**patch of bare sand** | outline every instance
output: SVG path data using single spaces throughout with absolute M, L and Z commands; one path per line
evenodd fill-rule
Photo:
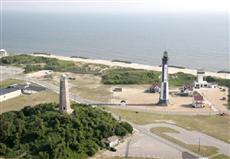
M 110 102 L 110 100 L 112 96 L 111 86 L 109 85 L 105 85 L 101 83 L 101 77 L 93 75 L 87 74 L 83 74 L 67 73 L 67 76 L 75 79 L 73 80 L 69 80 L 69 84 L 72 85 L 70 92 L 78 95 L 84 98 L 101 102 Z
M 41 56 L 51 58 L 56 58 L 62 60 L 78 62 L 88 63 L 101 64 L 106 65 L 111 67 L 114 66 L 125 67 L 137 69 L 143 69 L 148 70 L 161 71 L 161 67 L 157 66 L 153 66 L 141 64 L 133 63 L 129 64 L 120 62 L 113 62 L 108 60 L 92 59 L 91 59 L 73 58 L 64 56 L 52 55 L 37 55 L 31 54 L 34 56 Z M 179 72 L 182 72 L 191 74 L 196 75 L 197 71 L 198 70 L 193 69 L 189 69 L 187 68 L 183 69 L 170 67 L 169 69 L 169 73 L 171 74 Z M 208 76 L 212 76 L 221 78 L 226 79 L 230 79 L 230 74 L 226 73 L 208 72 L 206 72 L 207 77 Z
M 49 70 L 43 70 L 39 71 L 27 74 L 26 76 L 32 78 L 36 78 L 43 77 L 47 75 L 49 75 L 53 73 L 53 71 Z
M 223 89 L 221 90 L 222 89 L 216 88 L 210 88 L 200 89 L 200 91 L 210 103 L 219 110 L 222 111 L 228 111 L 227 106 L 228 92 L 228 88 L 226 87 L 222 87 Z M 224 88 L 226 90 L 224 91 L 223 91 Z M 224 100 L 222 99 L 225 98 Z
M 169 98 L 170 102 L 169 106 L 165 107 L 164 107 L 157 105 L 157 104 L 159 100 L 159 93 L 145 93 L 145 89 L 149 88 L 148 87 L 147 85 L 141 85 L 128 87 L 130 86 L 126 85 L 125 86 L 121 86 L 122 88 L 122 92 L 114 92 L 112 100 L 112 104 L 113 103 L 119 104 L 121 100 L 125 100 L 127 104 L 133 105 L 135 106 L 129 106 L 122 108 L 125 109 L 137 110 L 148 111 L 154 111 L 175 112 L 182 112 L 180 113 L 187 112 L 198 113 L 202 112 L 206 112 L 206 113 L 211 111 L 209 107 L 203 108 L 192 108 L 192 97 L 171 96 Z
M 146 85 L 124 85 L 126 86 L 121 86 L 122 90 L 122 92 L 114 92 L 113 95 L 112 103 L 118 103 L 122 100 L 124 100 L 129 104 L 153 104 L 155 100 L 156 101 L 158 101 L 156 100 L 160 98 L 159 97 L 158 93 L 155 94 L 151 93 L 147 93 L 143 92 L 149 87 Z M 120 87 L 119 85 L 118 87 Z

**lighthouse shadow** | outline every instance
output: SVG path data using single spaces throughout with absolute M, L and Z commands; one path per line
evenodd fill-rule
M 131 103 L 129 104 L 125 104 L 128 106 L 154 106 L 156 104 L 151 104 L 141 103 L 137 103 L 133 104 Z
M 186 104 L 179 106 L 185 108 L 191 108 L 189 109 L 193 108 L 192 105 L 192 104 Z
M 167 107 L 167 105 L 163 105 L 158 103 L 153 103 L 152 106 L 157 107 Z

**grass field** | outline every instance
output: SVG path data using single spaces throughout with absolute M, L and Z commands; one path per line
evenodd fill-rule
M 64 72 L 84 73 L 94 74 L 98 74 L 101 70 L 108 67 L 108 66 L 100 64 L 84 63 L 75 62 L 71 61 L 67 61 L 54 58 L 50 58 L 37 56 L 33 56 L 24 54 L 20 54 L 20 55 L 7 56 L 0 59 L 0 64 L 5 65 L 10 65 L 23 67 L 25 70 L 24 72 L 26 73 L 33 72 L 41 70 L 50 70 Z
M 17 97 L 11 99 L 0 103 L 0 113 L 3 113 L 9 111 L 15 110 L 19 110 L 26 106 L 31 105 L 36 105 L 42 103 L 54 102 L 58 102 L 58 96 L 57 94 L 50 91 L 45 91 L 43 92 L 42 92 L 30 95 L 21 95 Z
M 143 70 L 134 69 L 126 68 L 121 68 L 117 69 L 110 69 L 106 71 L 102 77 L 102 83 L 107 84 L 146 84 L 155 83 L 159 82 L 159 77 L 160 73 L 158 72 L 149 71 Z
M 73 93 L 77 94 L 82 97 L 87 99 L 103 102 L 109 102 L 109 101 L 111 97 L 111 93 L 109 92 L 109 88 L 105 86 L 98 86 L 94 88 L 90 88 L 82 86 L 77 86 L 73 88 L 70 91 Z
M 0 88 L 3 88 L 8 86 L 11 85 L 19 83 L 23 83 L 24 81 L 19 80 L 15 79 L 6 79 L 8 80 L 1 81 L 0 84 Z
M 210 158 L 212 159 L 230 159 L 230 157 L 226 156 L 227 155 L 219 154 L 221 155 L 217 155 L 213 157 Z
M 135 123 L 138 124 L 148 124 L 156 122 L 159 122 L 156 120 L 170 120 L 174 121 L 177 125 L 183 128 L 190 130 L 196 130 L 204 133 L 226 142 L 230 143 L 230 129 L 229 125 L 230 121 L 230 117 L 228 116 L 206 116 L 198 115 L 194 116 L 182 115 L 169 115 L 161 114 L 146 112 L 138 112 L 127 110 L 111 108 L 112 107 L 106 107 L 105 109 L 109 110 L 115 114 L 120 116 L 125 119 Z
M 99 158 L 96 157 L 96 158 L 93 157 L 89 159 L 156 159 L 158 158 L 152 158 L 138 157 L 104 157 L 100 156 Z
M 102 157 L 102 158 L 100 158 L 100 159 L 154 159 L 154 158 L 145 158 L 145 157 L 105 157 L 104 158 Z M 99 158 L 98 158 L 99 159 Z
M 216 147 L 210 146 L 203 146 L 201 145 L 199 150 L 199 145 L 195 145 L 187 144 L 170 136 L 165 134 L 166 133 L 179 133 L 173 129 L 165 127 L 158 127 L 156 128 L 152 128 L 151 131 L 152 133 L 157 134 L 157 135 L 162 137 L 170 141 L 187 149 L 203 156 L 207 157 L 218 153 L 218 149 Z
M 89 75 L 76 75 L 76 80 L 70 80 L 69 82 L 75 86 L 69 90 L 72 91 L 70 92 L 77 94 L 82 97 L 92 100 L 94 100 L 104 102 L 110 102 L 109 100 L 111 99 L 112 93 L 110 90 L 111 90 L 111 86 L 102 84 L 101 82 L 101 78 L 99 76 Z
M 77 74 L 68 72 L 68 73 L 65 74 L 69 77 L 71 77 L 75 79 L 73 80 L 68 80 L 70 88 L 70 92 L 74 94 L 76 94 L 84 98 L 97 101 L 104 102 L 110 102 L 112 96 L 111 87 L 110 85 L 105 85 L 101 83 L 101 78 L 102 77 L 89 74 Z M 51 83 L 58 86 L 59 84 L 59 79 L 62 73 L 58 72 L 54 72 L 51 76 L 50 74 L 50 78 L 45 78 L 43 79 L 50 83 Z

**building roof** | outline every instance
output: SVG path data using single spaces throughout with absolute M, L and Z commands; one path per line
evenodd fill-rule
M 204 98 L 199 92 L 195 91 L 193 93 L 193 99 L 196 101 L 204 101 Z
M 27 84 L 12 84 L 14 85 L 10 85 L 9 88 L 12 88 L 21 89 L 19 90 L 24 89 L 30 85 Z
M 14 88 L 4 88 L 0 89 L 0 95 L 4 95 L 12 92 L 18 91 L 20 89 Z
M 204 100 L 203 96 L 201 96 L 197 95 L 199 96 L 194 96 L 194 100 L 197 101 L 203 101 Z
M 2 56 L 6 56 L 7 54 L 6 50 L 2 49 L 0 49 L 0 55 Z
M 6 50 L 2 49 L 0 49 L 0 52 L 6 52 Z
M 39 92 L 42 91 L 46 90 L 46 88 L 39 86 L 30 85 L 30 86 L 25 88 L 24 90 L 30 90 Z
M 107 139 L 109 142 L 113 142 L 119 139 L 120 138 L 116 136 L 112 136 Z
M 150 88 L 159 88 L 160 86 L 160 84 L 156 83 L 157 84 L 152 84 Z
M 201 69 L 198 69 L 197 72 L 197 74 L 205 74 L 205 71 Z
M 46 88 L 41 86 L 39 86 L 32 84 L 25 83 L 21 84 L 15 84 L 8 87 L 9 88 L 13 88 L 21 90 L 30 90 L 39 92 L 42 91 L 46 90 Z
M 126 101 L 125 100 L 121 100 L 121 103 L 126 103 Z

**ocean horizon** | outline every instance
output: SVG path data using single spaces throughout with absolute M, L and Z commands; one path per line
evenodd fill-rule
M 169 61 L 170 65 L 183 66 L 188 68 L 210 70 L 211 71 L 219 71 L 221 70 L 230 71 L 229 62 L 229 20 L 228 14 L 164 14 L 138 15 L 108 14 L 109 15 L 101 14 L 59 13 L 41 13 L 31 12 L 29 15 L 28 12 L 3 12 L 3 48 L 12 53 L 22 53 L 29 54 L 35 52 L 43 52 L 65 56 L 79 56 L 98 59 L 113 60 L 121 60 L 130 61 L 136 63 L 151 65 L 160 65 L 163 52 L 167 49 L 169 56 Z

